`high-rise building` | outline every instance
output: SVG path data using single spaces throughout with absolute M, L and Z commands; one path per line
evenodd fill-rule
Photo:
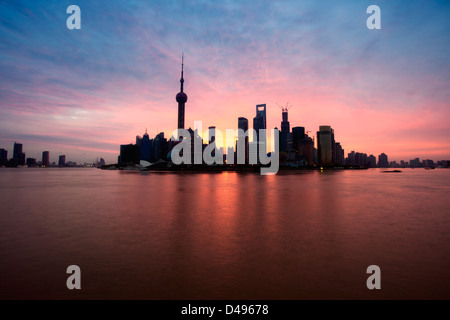
M 257 143 L 257 155 L 259 160 L 260 147 L 264 149 L 264 154 L 268 153 L 267 152 L 266 139 L 267 141 L 266 137 L 260 137 L 260 133 L 259 130 L 263 129 L 267 129 L 266 124 L 266 104 L 261 104 L 256 106 L 256 115 L 253 120 L 253 128 L 256 132 L 256 137 L 253 137 L 253 142 Z M 262 145 L 259 144 L 263 142 L 266 144 Z
M 151 156 L 152 144 L 153 140 L 150 139 L 148 134 L 146 129 L 146 131 L 142 138 L 140 142 L 140 160 L 144 160 L 150 162 L 151 160 Z
M 238 120 L 238 129 L 242 130 L 244 135 L 238 136 L 236 148 L 236 160 L 238 156 L 238 152 L 240 153 L 243 151 L 241 150 L 238 151 L 239 145 L 244 144 L 244 151 L 243 149 L 244 154 L 244 158 L 245 164 L 248 164 L 249 154 L 249 148 L 248 127 L 248 121 L 249 120 L 244 117 L 239 117 Z M 234 163 L 237 164 L 237 159 Z
M 282 152 L 286 152 L 290 149 L 293 147 L 289 148 L 288 145 L 289 138 L 290 132 L 290 124 L 288 120 L 288 109 L 286 108 L 282 108 L 282 114 L 281 131 L 279 135 L 280 139 L 280 144 L 279 151 Z
M 35 158 L 27 158 L 26 161 L 26 165 L 29 167 L 35 167 L 37 166 L 37 162 Z
M 168 145 L 167 140 L 164 136 L 164 132 L 162 132 L 155 136 L 153 140 L 152 147 L 152 162 L 155 162 L 159 160 L 165 160 L 167 157 L 168 149 Z
M 298 160 L 303 160 L 307 163 L 305 164 L 312 166 L 315 162 L 315 152 L 314 143 L 313 139 L 306 135 L 305 134 L 303 139 L 298 140 L 297 149 L 297 154 Z
M 138 145 L 129 144 L 127 145 L 120 145 L 120 149 L 119 164 L 123 165 L 134 164 L 139 164 L 140 160 L 140 150 Z
M 25 165 L 25 153 L 23 153 L 23 145 L 15 142 L 14 144 L 13 155 L 13 160 L 14 166 L 21 165 Z
M 178 103 L 178 129 L 184 129 L 185 127 L 185 103 L 187 102 L 188 98 L 187 94 L 183 92 L 184 86 L 184 76 L 183 72 L 184 66 L 184 55 L 182 55 L 182 66 L 180 84 L 180 91 L 176 96 L 176 100 Z
M 344 150 L 339 142 L 336 142 L 335 145 L 336 157 L 335 162 L 337 165 L 341 165 L 341 166 L 345 164 L 345 159 Z
M 216 138 L 216 127 L 214 126 L 210 126 L 208 132 L 208 136 L 209 142 L 208 140 L 209 145 L 210 145 L 214 144 L 214 148 L 211 153 L 211 156 L 214 157 L 215 157 L 217 146 L 215 142 Z
M 60 167 L 64 167 L 66 164 L 66 157 L 65 155 L 61 155 L 59 156 L 58 165 Z
M 388 156 L 385 154 L 383 153 L 378 156 L 378 167 L 385 168 L 389 167 L 389 165 Z
M 294 127 L 292 128 L 293 142 L 293 149 L 296 151 L 298 151 L 299 146 L 299 142 L 301 142 L 305 137 L 305 128 L 303 127 Z
M 373 155 L 369 155 L 369 156 L 367 160 L 367 166 L 370 167 L 376 167 L 376 157 Z
M 16 143 L 14 143 L 13 154 L 13 159 L 20 159 L 21 157 L 21 156 L 23 145 L 19 143 L 14 142 Z
M 256 113 L 257 117 L 259 115 L 263 117 L 263 124 L 265 130 L 267 128 L 266 119 L 266 104 L 261 104 L 256 106 Z
M 0 149 L 0 166 L 6 166 L 6 165 L 8 161 L 7 157 L 7 153 L 8 153 L 6 149 Z
M 49 155 L 49 151 L 44 151 L 42 154 L 42 166 L 47 167 L 51 166 L 50 165 Z
M 333 159 L 333 148 L 335 147 L 334 134 L 334 130 L 329 126 L 320 126 L 317 136 L 318 160 L 319 164 L 325 166 L 330 166 L 334 164 Z
M 214 126 L 210 126 L 209 129 L 209 144 L 213 144 L 211 143 L 215 142 L 216 134 L 216 127 Z

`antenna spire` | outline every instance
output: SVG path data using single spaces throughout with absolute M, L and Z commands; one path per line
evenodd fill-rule
M 181 92 L 183 92 L 184 78 L 184 74 L 183 76 L 184 70 L 184 52 L 182 52 L 182 64 L 181 77 L 180 81 L 181 85 Z

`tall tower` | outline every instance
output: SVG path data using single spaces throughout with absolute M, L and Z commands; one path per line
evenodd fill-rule
M 176 96 L 176 100 L 178 103 L 178 129 L 184 129 L 185 127 L 185 103 L 186 103 L 188 99 L 187 95 L 183 92 L 184 80 L 183 74 L 184 64 L 184 54 L 182 54 L 182 66 L 180 84 L 180 91 Z
M 45 167 L 49 167 L 50 165 L 49 155 L 49 151 L 44 151 L 42 154 L 42 165 Z
M 267 129 L 266 122 L 266 104 L 261 104 L 256 106 L 256 115 L 253 119 L 253 129 L 256 130 L 256 137 L 253 137 L 253 142 L 257 142 L 257 150 L 258 160 L 259 158 L 259 151 L 260 147 L 264 147 L 264 152 L 262 153 L 266 154 L 267 150 L 267 145 L 261 146 L 259 143 L 263 141 L 263 140 L 266 141 L 266 137 L 260 137 L 259 132 L 260 129 Z
M 319 126 L 319 130 L 317 133 L 317 138 L 318 160 L 320 165 L 324 165 L 329 166 L 334 165 L 335 161 L 334 162 L 335 156 L 335 152 L 334 147 L 335 149 L 334 130 L 329 126 Z
M 284 108 L 283 106 L 282 108 L 282 117 L 280 137 L 280 152 L 286 152 L 291 148 L 288 148 L 288 143 L 290 132 L 290 124 L 288 120 L 288 107 Z

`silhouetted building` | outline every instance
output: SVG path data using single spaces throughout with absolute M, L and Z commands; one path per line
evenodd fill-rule
M 288 120 L 288 109 L 286 108 L 282 108 L 282 115 L 281 130 L 279 134 L 280 139 L 279 150 L 281 152 L 286 152 L 290 149 L 292 149 L 292 144 L 289 149 L 288 143 L 290 132 L 290 124 Z
M 315 161 L 315 152 L 314 143 L 313 139 L 306 135 L 304 135 L 303 139 L 298 140 L 297 145 L 297 159 L 295 160 L 301 161 L 305 161 L 307 165 L 311 165 L 310 166 L 314 165 Z
M 129 144 L 127 145 L 120 145 L 120 151 L 119 164 L 124 165 L 140 164 L 140 149 L 138 145 Z
M 292 133 L 293 139 L 292 137 L 293 149 L 297 151 L 298 151 L 299 146 L 299 142 L 305 138 L 305 128 L 303 127 L 293 127 L 292 129 Z
M 389 165 L 388 156 L 385 154 L 383 153 L 378 156 L 378 167 L 386 168 L 390 166 Z
M 66 164 L 66 156 L 64 155 L 60 155 L 59 157 L 58 166 L 60 167 L 64 167 Z
M 420 167 L 421 165 L 420 159 L 418 158 L 414 158 L 416 159 L 411 159 L 410 162 L 410 167 L 414 168 L 416 167 Z
M 143 138 L 138 135 L 136 137 L 136 145 L 140 147 L 142 142 Z
M 23 145 L 19 143 L 14 143 L 13 154 L 13 159 L 20 159 L 21 157 L 21 156 Z
M 13 158 L 12 160 L 13 166 L 21 165 L 25 165 L 25 154 L 22 149 L 23 147 L 23 145 L 19 143 L 14 143 L 13 154 Z
M 210 126 L 208 132 L 208 136 L 209 142 L 208 140 L 209 145 L 210 145 L 214 144 L 214 148 L 211 153 L 212 156 L 214 157 L 216 153 L 216 149 L 217 147 L 215 142 L 216 136 L 216 127 L 214 126 Z
M 49 152 L 50 151 L 44 151 L 42 154 L 42 166 L 46 167 L 50 167 Z
M 176 100 L 178 103 L 178 129 L 184 129 L 185 125 L 185 103 L 187 102 L 188 98 L 187 94 L 183 92 L 184 82 L 184 77 L 183 73 L 184 65 L 184 56 L 182 56 L 182 66 L 180 84 L 180 91 L 176 96 Z
M 140 146 L 140 160 L 144 160 L 150 162 L 151 162 L 152 152 L 151 153 L 152 149 L 153 140 L 150 139 L 146 129 L 145 135 L 144 133 L 142 140 L 141 138 L 139 146 Z
M 167 160 L 168 146 L 167 140 L 168 139 L 164 138 L 164 132 L 160 132 L 153 140 L 152 148 L 153 152 L 152 157 L 152 162 L 155 162 L 159 160 Z
M 423 167 L 432 168 L 436 167 L 435 166 L 434 161 L 429 159 L 425 159 L 427 160 L 423 160 Z
M 317 133 L 318 159 L 319 164 L 325 166 L 330 166 L 334 164 L 333 159 L 333 149 L 335 145 L 334 138 L 334 133 L 333 129 L 329 126 L 320 126 Z
M 263 147 L 260 143 L 262 142 L 266 142 L 266 137 L 260 137 L 260 133 L 259 130 L 268 128 L 266 126 L 266 104 L 256 105 L 256 115 L 253 120 L 253 128 L 256 132 L 256 137 L 253 137 L 253 142 L 257 143 L 257 148 L 256 154 L 258 155 L 257 159 L 259 159 L 259 150 L 260 148 L 264 148 L 264 154 L 268 153 L 267 152 L 267 148 L 266 143 Z
M 249 138 L 247 133 L 248 133 L 248 121 L 249 120 L 244 117 L 239 117 L 238 120 L 238 129 L 242 130 L 244 135 L 238 136 L 236 148 L 236 159 L 235 164 L 237 164 L 238 145 L 242 143 L 241 140 L 243 140 L 244 144 L 244 154 L 245 164 L 249 164 Z M 239 153 L 242 152 L 240 149 Z
M 8 154 L 7 150 L 3 149 L 0 149 L 0 166 L 6 166 L 6 165 L 8 161 L 7 156 L 7 152 Z
M 374 155 L 370 155 L 367 160 L 367 166 L 370 167 L 376 167 L 376 157 Z
M 37 162 L 35 158 L 27 158 L 26 161 L 26 165 L 29 167 L 35 167 L 37 166 Z
M 338 141 L 335 145 L 336 156 L 335 163 L 336 164 L 341 166 L 345 164 L 345 159 L 344 150 L 339 142 Z

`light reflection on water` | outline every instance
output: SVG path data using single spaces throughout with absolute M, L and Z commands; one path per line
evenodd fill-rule
M 1 298 L 64 298 L 215 299 L 269 299 L 450 298 L 450 277 L 446 274 L 450 268 L 450 170 L 404 170 L 399 174 L 381 173 L 379 169 L 347 171 L 306 172 L 268 176 L 229 173 L 211 174 L 138 173 L 89 169 L 0 169 L 0 184 L 2 208 L 0 218 Z M 66 289 L 66 267 L 72 264 L 79 265 L 82 271 L 82 290 L 76 292 Z M 382 291 L 371 291 L 366 288 L 366 268 L 373 264 L 380 265 L 382 273 Z

